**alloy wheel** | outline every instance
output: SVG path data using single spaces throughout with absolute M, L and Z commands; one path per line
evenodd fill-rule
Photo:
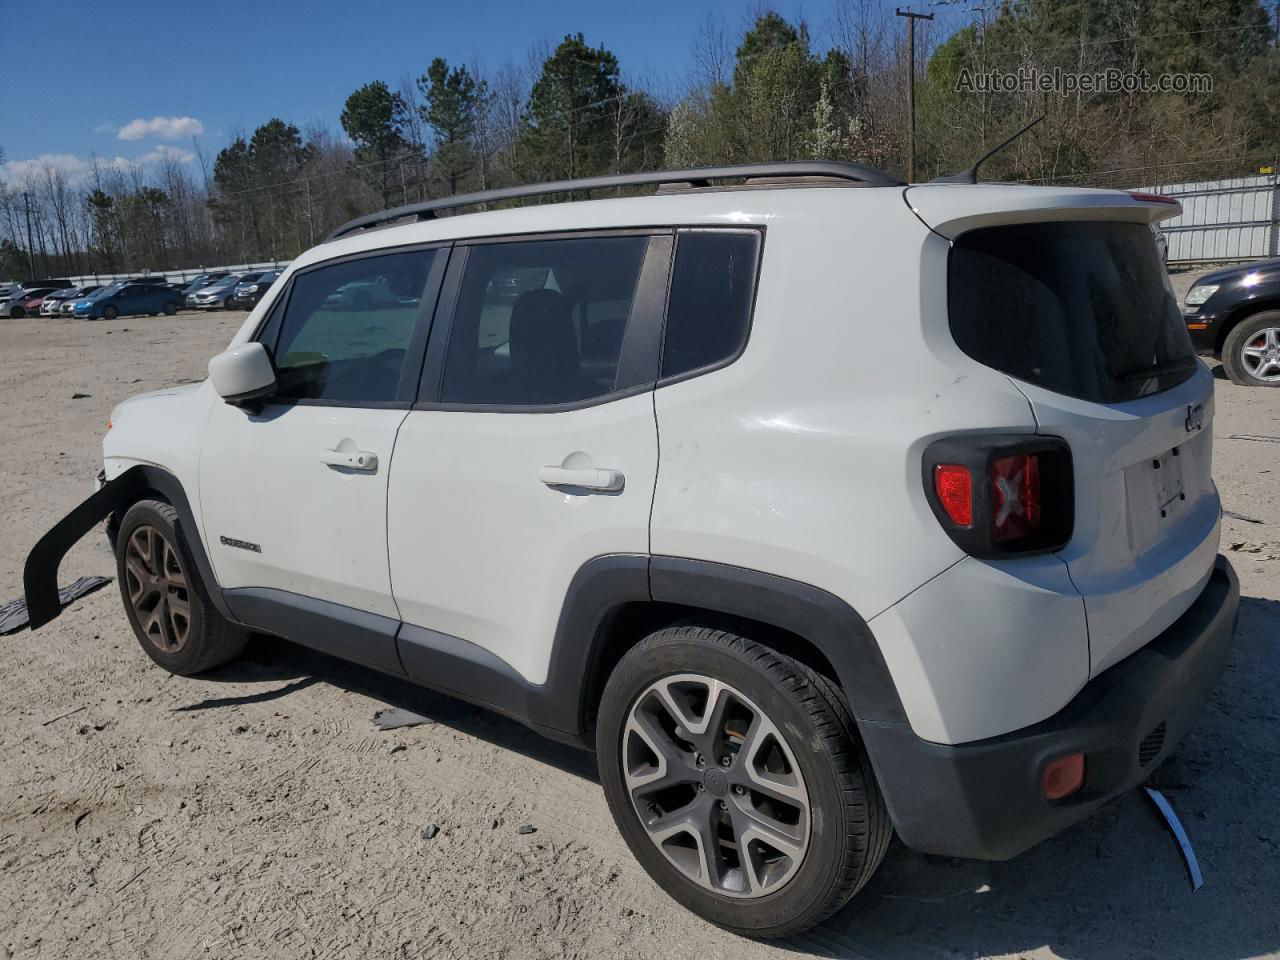
M 1240 347 L 1240 360 L 1242 366 L 1248 374 L 1259 380 L 1270 382 L 1280 381 L 1280 327 L 1267 327 L 1258 331 Z
M 126 546 L 125 567 L 126 586 L 130 603 L 140 630 L 147 640 L 161 652 L 174 653 L 182 649 L 190 638 L 191 622 L 191 606 L 188 583 L 174 546 L 158 528 L 144 524 L 134 529 Z
M 728 684 L 696 673 L 665 677 L 647 687 L 632 706 L 622 734 L 622 766 L 627 791 L 642 826 L 664 857 L 691 881 L 718 894 L 738 898 L 756 898 L 775 892 L 790 880 L 804 859 L 810 835 L 810 798 L 793 751 L 777 726 L 754 702 Z

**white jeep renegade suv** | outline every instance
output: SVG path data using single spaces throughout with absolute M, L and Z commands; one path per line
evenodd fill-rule
M 1218 551 L 1220 506 L 1210 472 L 1213 378 L 1193 354 L 1148 227 L 1178 207 L 1127 192 L 997 185 L 907 185 L 851 163 L 803 163 L 644 174 L 461 196 L 361 218 L 294 261 L 199 384 L 137 397 L 116 408 L 105 444 L 105 484 L 36 545 L 25 573 L 33 625 L 57 616 L 56 565 L 71 542 L 108 517 L 126 614 L 146 653 L 171 672 L 197 673 L 236 656 L 250 630 L 286 638 L 495 709 L 551 737 L 595 748 L 605 796 L 628 846 L 662 888 L 712 922 L 756 937 L 794 933 L 838 910 L 876 870 L 893 830 L 914 850 L 965 857 L 1008 859 L 1076 821 L 1142 780 L 1186 732 L 1228 658 L 1239 586 Z M 443 210 L 516 197 L 663 183 L 658 195 L 530 206 L 435 218 Z

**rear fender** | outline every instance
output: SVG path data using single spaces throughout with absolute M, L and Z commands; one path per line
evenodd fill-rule
M 113 513 L 124 509 L 150 494 L 158 494 L 179 513 L 178 548 L 184 568 L 199 572 L 193 587 L 225 617 L 234 621 L 218 587 L 185 492 L 174 475 L 158 467 L 147 465 L 135 465 L 108 482 L 76 507 L 39 539 L 28 554 L 24 568 L 24 588 L 31 630 L 35 630 L 56 618 L 61 612 L 57 576 L 62 559 L 74 544 Z

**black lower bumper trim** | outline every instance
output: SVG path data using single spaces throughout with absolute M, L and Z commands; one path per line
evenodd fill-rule
M 906 723 L 859 723 L 898 834 L 909 847 L 925 853 L 990 860 L 1011 858 L 1086 817 L 1107 802 L 1138 784 L 1175 748 L 1194 721 L 1229 659 L 1239 598 L 1238 580 L 1226 559 L 1219 556 L 1207 585 L 1192 606 L 1169 628 L 1149 644 L 1095 678 L 1059 713 L 1033 726 L 1006 735 L 955 746 L 932 743 L 916 737 Z M 1077 793 L 1061 801 L 1047 801 L 1041 793 L 1044 768 L 1055 758 L 1077 751 L 1086 754 L 1084 787 Z

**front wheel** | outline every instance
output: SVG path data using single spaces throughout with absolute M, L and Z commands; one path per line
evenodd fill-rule
M 1280 311 L 1262 311 L 1238 323 L 1226 337 L 1222 350 L 1222 360 L 1225 371 L 1231 380 L 1239 385 L 1280 387 Z
M 832 683 L 802 664 L 741 636 L 704 626 L 686 625 L 660 630 L 629 651 L 611 674 L 602 698 L 597 727 L 597 751 L 601 780 L 614 819 L 637 860 L 669 895 L 710 921 L 745 936 L 788 937 L 815 925 L 845 905 L 868 880 L 884 856 L 891 834 L 890 820 L 847 704 Z
M 226 620 L 211 603 L 197 571 L 185 567 L 179 547 L 180 525 L 177 511 L 167 503 L 146 499 L 133 505 L 125 514 L 113 539 L 117 558 L 117 574 L 127 617 L 143 650 L 159 665 L 177 675 L 194 675 L 236 658 L 245 647 L 248 635 L 244 629 Z
M 10 318 L 20 319 L 25 317 L 25 311 L 23 307 L 19 306 L 14 306 L 10 313 Z

